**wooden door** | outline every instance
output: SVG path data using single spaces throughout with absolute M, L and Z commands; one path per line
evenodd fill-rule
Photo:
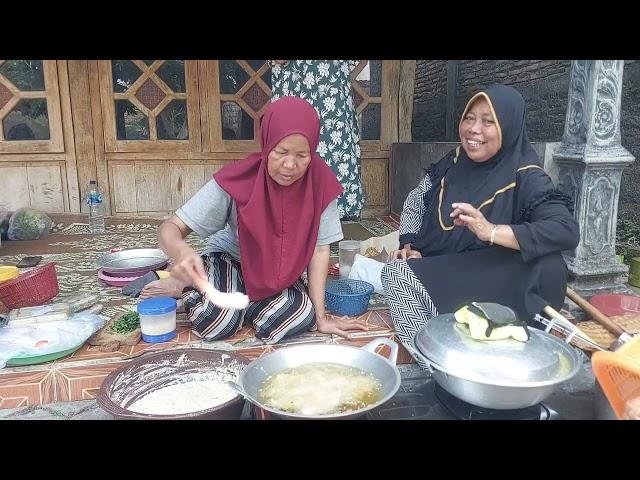
M 354 102 L 359 115 L 361 134 L 361 148 L 362 178 L 366 201 L 363 215 L 368 216 L 389 213 L 389 161 L 391 144 L 398 140 L 398 85 L 399 61 L 362 60 L 351 74 L 352 80 Z
M 0 203 L 12 210 L 29 206 L 49 212 L 79 211 L 79 198 L 69 95 L 69 83 L 66 61 L 44 60 L 0 60 Z

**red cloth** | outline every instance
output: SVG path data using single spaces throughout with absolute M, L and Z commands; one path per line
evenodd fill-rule
M 321 215 L 330 202 L 341 194 L 342 188 L 333 172 L 316 152 L 319 140 L 320 124 L 318 114 L 308 102 L 297 97 L 281 97 L 267 108 L 261 123 L 261 152 L 253 154 L 234 164 L 225 167 L 214 175 L 217 182 L 236 202 L 242 270 L 246 291 L 251 301 L 261 300 L 279 293 L 295 283 L 308 265 L 315 249 Z M 304 176 L 289 186 L 280 186 L 268 175 L 267 164 L 268 155 L 282 139 L 293 134 L 301 134 L 308 140 L 312 157 Z

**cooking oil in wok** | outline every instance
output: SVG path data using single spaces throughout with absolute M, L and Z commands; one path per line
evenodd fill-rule
M 381 393 L 381 384 L 375 376 L 360 369 L 353 367 L 335 363 L 314 362 L 287 369 L 269 377 L 264 383 L 258 393 L 258 400 L 265 405 L 275 409 L 291 413 L 310 416 L 334 414 L 361 409 L 378 401 Z

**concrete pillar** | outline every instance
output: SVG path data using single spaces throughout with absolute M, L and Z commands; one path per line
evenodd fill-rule
M 562 143 L 553 156 L 558 165 L 559 189 L 573 198 L 575 203 L 575 217 L 580 226 L 581 240 L 575 251 L 564 253 L 572 277 L 571 286 L 580 294 L 587 297 L 599 293 L 622 292 L 627 291 L 628 267 L 618 261 L 615 254 L 616 224 L 621 177 L 624 167 L 634 161 L 634 157 L 621 145 L 620 122 L 622 81 L 624 60 L 577 60 L 572 62 L 567 112 Z

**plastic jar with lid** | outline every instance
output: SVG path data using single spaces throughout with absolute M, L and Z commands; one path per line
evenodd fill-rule
M 151 343 L 166 342 L 176 337 L 176 313 L 177 303 L 174 298 L 166 297 L 156 297 L 141 301 L 136 308 L 139 315 L 142 338 L 146 343 Z
M 357 240 L 344 240 L 339 242 L 339 274 L 341 279 L 348 278 L 351 268 L 353 265 L 356 254 L 360 253 L 361 246 L 361 242 Z

